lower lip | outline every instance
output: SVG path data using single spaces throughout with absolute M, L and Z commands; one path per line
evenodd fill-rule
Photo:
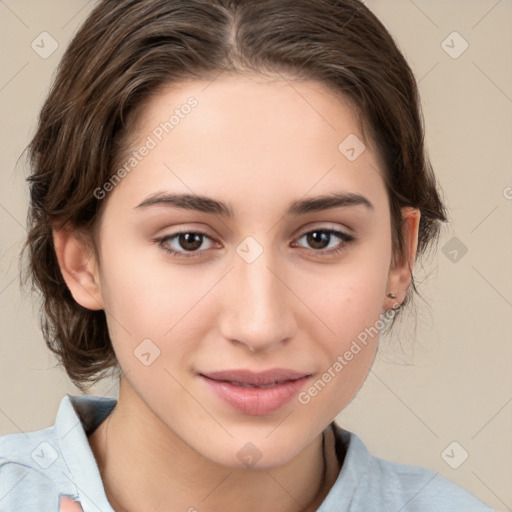
M 208 386 L 221 398 L 242 414 L 253 415 L 263 415 L 270 414 L 277 411 L 286 405 L 300 390 L 310 377 L 305 377 L 295 380 L 287 381 L 272 387 L 266 388 L 250 388 L 238 386 L 224 381 L 218 381 L 201 376 Z

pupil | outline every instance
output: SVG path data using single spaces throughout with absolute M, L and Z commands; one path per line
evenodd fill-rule
M 325 248 L 328 244 L 330 235 L 327 233 L 319 231 L 320 232 L 314 231 L 308 234 L 308 242 L 312 247 L 317 249 L 321 249 Z
M 199 233 L 183 233 L 179 235 L 179 243 L 183 249 L 192 251 L 197 249 L 201 247 L 202 241 L 202 235 Z M 328 245 L 330 236 L 328 233 L 320 231 L 313 231 L 307 235 L 308 239 L 308 243 L 314 248 L 319 249 L 323 249 Z
M 202 242 L 202 235 L 198 233 L 183 233 L 185 234 L 180 234 L 179 239 L 180 246 L 184 249 L 188 250 L 192 250 L 197 249 L 201 246 Z

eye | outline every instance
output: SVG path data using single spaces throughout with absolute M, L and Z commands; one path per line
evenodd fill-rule
M 336 254 L 346 249 L 348 244 L 354 241 L 355 237 L 338 230 L 330 229 L 322 229 L 320 228 L 304 233 L 298 240 L 305 238 L 307 243 L 313 248 L 313 252 L 321 254 Z M 330 242 L 336 242 L 336 238 L 342 241 L 334 244 L 334 249 Z M 330 246 L 331 244 L 331 248 L 326 250 Z
M 191 257 L 196 255 L 194 253 L 201 252 L 197 250 L 203 245 L 204 239 L 212 240 L 205 232 L 185 231 L 174 233 L 174 234 L 165 236 L 154 240 L 154 242 L 159 244 L 165 251 L 176 257 Z M 171 243 L 175 239 L 175 243 L 174 247 L 179 250 L 173 249 Z M 193 254 L 185 254 L 188 252 Z
M 211 239 L 206 233 L 193 231 L 182 231 L 152 240 L 174 257 L 194 257 L 205 249 L 203 246 L 204 242 Z M 311 247 L 310 251 L 319 254 L 336 254 L 346 249 L 348 244 L 354 241 L 355 237 L 338 230 L 326 228 L 312 230 L 303 234 L 298 240 L 305 238 L 307 243 Z M 332 242 L 336 242 L 336 238 L 342 241 L 334 244 L 334 248 L 329 248 Z M 295 242 L 293 246 L 304 247 L 296 242 Z

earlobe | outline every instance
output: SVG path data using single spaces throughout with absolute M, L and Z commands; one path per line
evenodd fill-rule
M 399 261 L 395 261 L 394 257 L 389 273 L 386 292 L 387 296 L 386 302 L 391 301 L 395 307 L 397 302 L 402 303 L 408 288 L 411 282 L 413 268 L 416 257 L 418 242 L 419 225 L 421 213 L 418 209 L 410 207 L 402 208 L 402 229 L 404 244 L 404 257 Z
M 76 302 L 87 309 L 96 310 L 100 310 L 104 308 L 103 302 L 97 269 L 96 259 L 92 248 L 78 232 L 67 227 L 53 230 L 53 239 L 55 251 L 61 272 L 66 283 L 72 295 Z

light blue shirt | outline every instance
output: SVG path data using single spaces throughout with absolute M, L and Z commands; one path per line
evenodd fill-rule
M 84 512 L 114 512 L 106 497 L 98 467 L 87 437 L 111 411 L 117 402 L 115 398 L 107 398 L 91 395 L 74 396 L 66 395 L 61 401 L 54 426 L 33 432 L 10 434 L 0 437 L 0 512 L 58 512 L 61 495 L 66 495 L 79 502 Z M 402 465 L 377 458 L 370 454 L 361 440 L 354 434 L 336 426 L 336 442 L 338 446 L 344 445 L 345 457 L 339 476 L 317 512 L 495 512 L 464 489 L 435 473 L 419 467 Z

